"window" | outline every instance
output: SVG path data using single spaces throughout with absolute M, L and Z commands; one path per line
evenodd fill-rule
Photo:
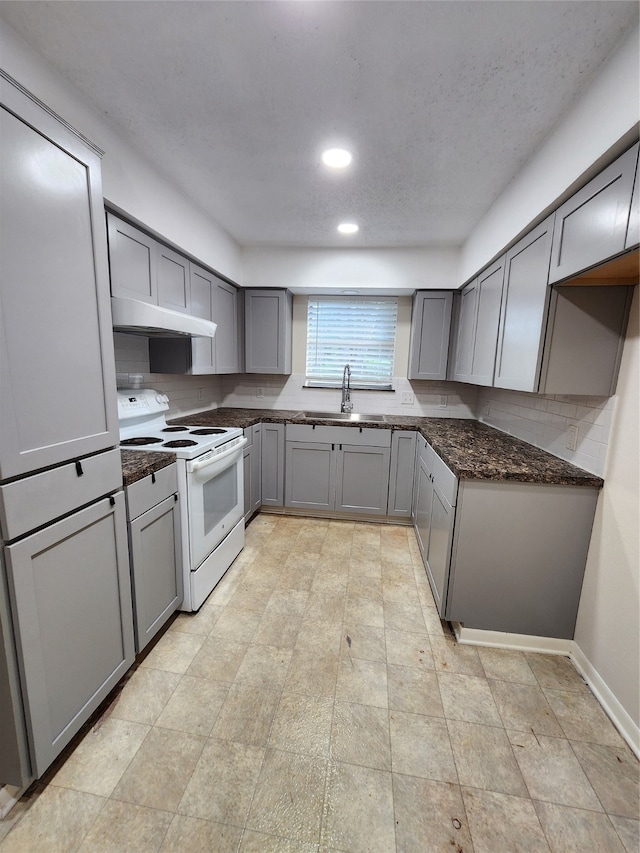
M 348 363 L 352 370 L 351 387 L 391 390 L 392 384 L 397 316 L 397 299 L 373 297 L 308 297 L 306 379 L 309 386 L 337 386 L 341 384 L 344 366 Z

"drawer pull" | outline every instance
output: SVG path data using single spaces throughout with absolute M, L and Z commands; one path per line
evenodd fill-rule
M 115 506 L 116 502 L 115 498 L 112 494 L 109 498 L 110 504 L 111 506 Z
M 81 462 L 80 460 L 76 460 L 75 463 L 76 472 L 78 477 L 83 475 L 84 474 Z
M 152 484 L 156 482 L 156 476 L 154 472 L 152 472 L 151 477 Z
M 176 492 L 174 495 L 174 502 L 177 502 L 178 500 L 178 495 Z

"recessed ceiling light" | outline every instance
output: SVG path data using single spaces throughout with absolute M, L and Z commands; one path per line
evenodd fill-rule
M 352 158 L 352 154 L 345 149 L 335 148 L 324 150 L 322 156 L 322 160 L 325 165 L 331 168 L 338 169 L 343 169 L 350 165 Z
M 354 223 L 342 223 L 337 226 L 337 230 L 342 234 L 349 235 L 357 233 L 359 229 L 358 225 Z

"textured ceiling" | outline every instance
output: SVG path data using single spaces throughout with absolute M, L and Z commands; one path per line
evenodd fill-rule
M 334 246 L 404 246 L 459 244 L 600 70 L 605 59 L 638 20 L 637 2 L 544 2 L 463 2 L 368 2 L 300 0 L 296 2 L 155 2 L 0 2 L 0 16 L 86 97 L 128 140 L 243 245 Z M 344 144 L 354 151 L 354 165 L 347 174 L 327 174 L 318 157 L 328 143 Z M 347 240 L 334 232 L 338 221 L 359 221 L 361 233 Z

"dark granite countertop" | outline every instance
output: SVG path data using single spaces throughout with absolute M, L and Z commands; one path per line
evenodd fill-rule
M 425 437 L 455 474 L 460 478 L 499 481 L 515 481 L 548 484 L 577 485 L 601 488 L 604 482 L 601 478 L 519 439 L 495 429 L 481 422 L 469 419 L 439 418 L 385 415 L 384 422 L 366 422 L 354 423 L 305 418 L 301 411 L 279 410 L 267 410 L 224 407 L 174 419 L 170 423 L 190 425 L 240 427 L 245 428 L 257 423 L 301 423 L 351 427 L 360 426 L 369 428 L 417 430 Z
M 176 458 L 175 454 L 161 452 L 121 449 L 123 480 L 124 485 L 127 486 L 150 475 L 175 462 Z

